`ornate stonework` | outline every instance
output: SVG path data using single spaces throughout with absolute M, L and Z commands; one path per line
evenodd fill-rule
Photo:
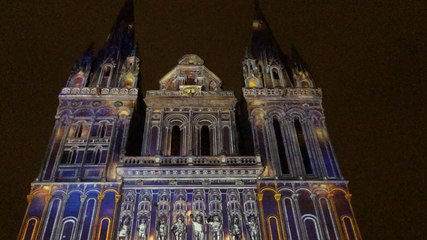
M 252 41 L 242 62 L 243 72 L 243 99 L 239 102 L 232 91 L 223 91 L 221 79 L 207 68 L 202 58 L 194 54 L 184 55 L 173 69 L 159 80 L 159 90 L 147 90 L 144 100 L 138 92 L 139 61 L 134 40 L 133 3 L 128 0 L 122 10 L 105 45 L 95 58 L 90 47 L 72 70 L 65 87 L 59 94 L 59 104 L 55 117 L 55 123 L 44 163 L 27 197 L 28 206 L 18 239 L 55 239 L 182 240 L 186 239 L 207 240 L 361 239 L 350 201 L 351 197 L 336 160 L 326 126 L 322 102 L 322 90 L 315 86 L 313 77 L 307 66 L 294 50 L 292 56 L 284 56 L 275 40 L 257 4 L 255 10 Z

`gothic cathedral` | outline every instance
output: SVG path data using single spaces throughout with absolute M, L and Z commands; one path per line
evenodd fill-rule
M 128 0 L 123 7 L 104 46 L 94 58 L 91 47 L 85 52 L 72 70 L 65 87 L 60 92 L 55 124 L 43 165 L 27 197 L 28 205 L 19 234 L 18 240 L 48 239 L 69 240 L 77 239 L 158 240 L 227 240 L 344 239 L 355 240 L 361 238 L 351 205 L 351 195 L 340 171 L 327 130 L 322 105 L 322 90 L 316 87 L 308 67 L 294 48 L 289 56 L 281 51 L 257 3 L 252 24 L 252 40 L 243 58 L 243 99 L 238 100 L 232 91 L 222 90 L 222 80 L 206 66 L 202 58 L 194 54 L 184 55 L 173 69 L 159 80 L 159 90 L 147 90 L 141 100 L 137 46 L 134 40 L 133 2 Z

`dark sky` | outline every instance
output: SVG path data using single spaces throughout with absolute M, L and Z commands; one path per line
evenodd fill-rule
M 422 239 L 427 228 L 425 208 L 426 193 L 425 134 L 426 108 L 422 97 L 426 95 L 427 19 L 427 2 L 423 0 L 388 1 L 296 0 L 261 0 L 260 5 L 283 50 L 287 53 L 292 42 L 311 67 L 317 84 L 324 92 L 324 106 L 329 130 L 343 174 L 350 182 L 354 209 L 364 239 Z M 51 132 L 58 100 L 57 96 L 67 79 L 70 69 L 91 41 L 100 47 L 106 37 L 123 1 L 100 0 L 94 1 L 79 0 L 9 1 L 2 0 L 0 4 L 0 107 L 1 132 L 0 151 L 2 187 L 0 239 L 15 239 L 27 204 L 25 197 L 40 168 Z M 158 80 L 176 65 L 178 58 L 187 53 L 196 53 L 205 60 L 206 66 L 222 79 L 225 89 L 240 91 L 242 80 L 241 62 L 245 48 L 251 36 L 252 1 L 228 1 L 146 1 L 135 0 L 136 38 L 140 45 L 139 54 L 141 61 L 143 91 L 158 88 Z

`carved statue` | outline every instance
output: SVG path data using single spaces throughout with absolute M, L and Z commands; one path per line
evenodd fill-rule
M 210 217 L 209 216 L 207 223 L 211 226 L 212 236 L 212 240 L 221 240 L 222 238 L 222 223 L 219 216 L 218 215 L 214 215 Z
M 192 223 L 195 240 L 204 240 L 204 216 L 200 213 L 195 216 L 192 214 L 190 215 Z
M 258 225 L 255 217 L 254 216 L 250 216 L 248 221 L 246 225 L 247 225 L 247 227 L 249 235 L 249 239 L 252 240 L 258 240 Z
M 171 230 L 174 235 L 175 239 L 176 240 L 184 240 L 185 238 L 186 225 L 185 224 L 182 216 L 178 216 L 177 219 L 177 221 L 172 225 Z
M 130 230 L 130 218 L 125 216 L 123 219 L 122 223 L 119 229 L 119 233 L 118 236 L 119 240 L 127 240 L 129 236 Z
M 231 240 L 241 240 L 242 238 L 241 230 L 240 227 L 239 220 L 238 216 L 233 216 L 231 220 L 230 231 L 231 236 Z
M 158 222 L 156 227 L 157 237 L 156 239 L 159 240 L 166 240 L 167 238 L 167 227 L 166 222 L 164 218 L 161 218 Z
M 146 233 L 147 229 L 147 225 L 146 220 L 147 219 L 143 218 L 140 223 L 138 227 L 138 240 L 146 240 L 147 236 Z

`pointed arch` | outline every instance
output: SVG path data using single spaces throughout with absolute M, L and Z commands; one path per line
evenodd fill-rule
M 26 221 L 24 229 L 24 234 L 22 239 L 25 240 L 32 240 L 36 238 L 35 234 L 36 234 L 38 226 L 39 220 L 39 219 L 35 217 L 31 217 Z
M 105 64 L 101 65 L 101 70 L 97 85 L 99 87 L 107 88 L 110 87 L 114 67 L 113 64 L 109 63 L 103 63 Z
M 322 239 L 319 225 L 317 218 L 313 215 L 306 215 L 302 217 L 302 219 L 304 226 L 308 239 L 313 240 L 320 240 Z

